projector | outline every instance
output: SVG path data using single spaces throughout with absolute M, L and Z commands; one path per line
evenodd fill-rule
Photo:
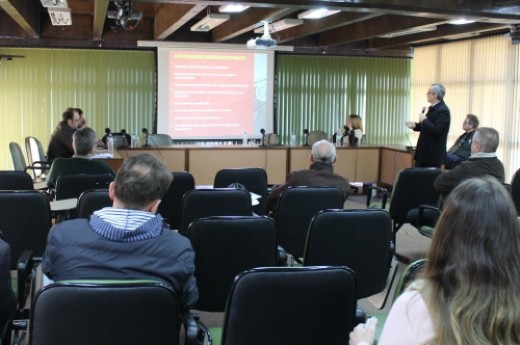
M 276 47 L 277 43 L 278 42 L 270 37 L 266 37 L 262 36 L 263 37 L 254 38 L 250 39 L 247 43 L 247 48 L 254 49 L 264 49 Z

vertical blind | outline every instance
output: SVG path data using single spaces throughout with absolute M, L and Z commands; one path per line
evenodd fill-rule
M 345 57 L 277 55 L 276 108 L 276 129 L 284 143 L 288 143 L 290 134 L 294 132 L 297 136 L 299 142 L 303 142 L 303 130 L 321 130 L 331 135 L 344 124 L 348 115 L 357 114 L 362 117 L 368 144 L 406 144 L 406 130 L 404 123 L 409 117 L 409 97 L 411 60 L 405 59 Z
M 156 90 L 155 53 L 150 51 L 127 51 L 44 49 L 11 49 L 3 48 L 2 53 L 7 54 L 26 55 L 25 59 L 16 59 L 0 64 L 0 115 L 2 122 L 0 129 L 0 169 L 9 170 L 13 168 L 8 146 L 11 141 L 19 143 L 24 150 L 24 137 L 29 136 L 37 137 L 46 146 L 53 130 L 61 119 L 62 112 L 68 107 L 78 107 L 83 109 L 89 125 L 101 137 L 107 127 L 115 131 L 125 129 L 130 133 L 140 133 L 141 127 L 151 128 L 155 114 L 155 94 Z
M 512 175 L 520 166 L 519 148 L 520 144 L 520 88 L 519 77 L 520 55 L 520 45 L 511 45 L 511 40 L 503 36 L 503 35 L 415 48 L 412 66 L 412 89 L 411 94 L 412 112 L 411 119 L 415 121 L 421 108 L 426 102 L 425 94 L 430 84 L 439 82 L 444 85 L 446 89 L 445 100 L 451 111 L 451 123 L 448 143 L 449 147 L 462 132 L 462 123 L 468 113 L 478 115 L 480 126 L 496 128 L 500 135 L 500 141 L 497 154 L 504 164 L 506 171 L 506 182 L 510 182 Z

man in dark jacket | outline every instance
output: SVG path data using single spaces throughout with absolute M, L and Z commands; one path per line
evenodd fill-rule
M 336 153 L 335 146 L 326 140 L 322 140 L 317 142 L 313 145 L 310 157 L 311 164 L 309 169 L 294 171 L 289 174 L 285 183 L 274 189 L 268 197 L 267 204 L 268 210 L 273 212 L 276 211 L 277 204 L 282 192 L 290 186 L 336 186 L 340 188 L 343 193 L 344 199 L 347 199 L 350 188 L 349 180 L 344 177 L 333 172 L 333 164 L 336 160 Z
M 463 123 L 463 130 L 465 131 L 455 142 L 448 150 L 445 163 L 445 169 L 451 169 L 458 164 L 463 161 L 467 159 L 471 154 L 471 142 L 474 134 L 479 125 L 479 121 L 477 116 L 472 114 L 467 114 L 466 118 Z
M 190 308 L 198 300 L 198 292 L 194 275 L 194 250 L 187 238 L 163 226 L 163 219 L 157 212 L 158 206 L 172 179 L 172 174 L 160 160 L 149 154 L 144 154 L 128 158 L 118 171 L 115 181 L 110 184 L 109 195 L 113 202 L 113 207 L 106 207 L 96 212 L 87 219 L 75 219 L 56 224 L 49 233 L 47 246 L 42 261 L 42 270 L 51 280 L 90 279 L 150 279 L 159 281 L 172 287 L 180 298 L 180 307 Z
M 444 102 L 445 88 L 440 84 L 432 84 L 427 93 L 427 99 L 431 106 L 427 109 L 423 109 L 419 118 L 419 122 L 407 122 L 407 127 L 416 131 L 420 132 L 415 155 L 415 167 L 441 167 L 445 159 L 446 151 L 446 145 L 450 124 L 450 110 Z
M 79 113 L 76 108 L 67 108 L 62 115 L 62 121 L 58 125 L 52 134 L 48 147 L 47 158 L 50 163 L 57 157 L 69 158 L 74 155 L 74 151 L 72 143 L 74 133 L 81 123 L 81 118 Z

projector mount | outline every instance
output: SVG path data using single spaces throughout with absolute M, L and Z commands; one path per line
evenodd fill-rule
M 247 43 L 247 48 L 254 49 L 264 49 L 273 48 L 277 46 L 277 41 L 270 36 L 269 31 L 269 22 L 267 21 L 263 21 L 264 29 L 264 33 L 261 37 L 255 38 L 250 39 Z
M 128 31 L 133 31 L 138 25 L 142 17 L 142 13 L 133 11 L 132 6 L 132 0 L 119 0 L 114 2 L 114 3 L 118 10 L 111 10 L 107 11 L 107 18 L 111 19 L 115 19 L 117 25 Z

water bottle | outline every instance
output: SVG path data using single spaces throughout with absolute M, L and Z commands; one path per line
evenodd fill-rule
M 134 148 L 138 147 L 138 141 L 137 137 L 135 133 L 132 133 L 131 136 L 131 147 Z
M 296 136 L 294 132 L 292 132 L 290 138 L 290 145 L 291 147 L 295 147 L 296 145 Z
M 114 151 L 114 142 L 112 134 L 111 133 L 108 135 L 107 142 L 107 148 L 109 153 L 113 155 Z
M 243 146 L 247 146 L 248 145 L 248 141 L 247 132 L 245 132 L 243 133 L 242 144 Z

